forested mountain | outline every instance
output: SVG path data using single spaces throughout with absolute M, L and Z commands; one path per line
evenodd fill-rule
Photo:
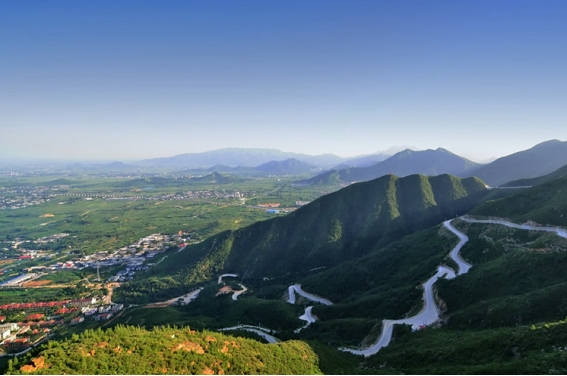
M 146 278 L 127 284 L 126 288 L 118 290 L 125 300 L 136 295 L 137 286 L 145 286 L 148 280 L 167 277 L 169 282 L 161 288 L 176 288 L 182 285 L 188 286 L 206 281 L 225 271 L 235 272 L 246 278 L 258 278 L 278 276 L 290 272 L 299 272 L 323 266 L 329 267 L 361 256 L 377 245 L 384 245 L 416 231 L 437 224 L 445 219 L 466 213 L 483 199 L 488 192 L 483 182 L 476 178 L 461 179 L 450 175 L 431 177 L 416 175 L 400 178 L 390 174 L 373 181 L 355 184 L 334 193 L 324 196 L 286 216 L 256 223 L 246 228 L 222 233 L 200 244 L 191 247 L 189 251 L 173 255 L 146 273 Z
M 494 216 L 508 218 L 517 222 L 522 222 L 530 220 L 542 224 L 550 224 L 558 226 L 567 226 L 567 175 L 563 177 L 550 181 L 541 184 L 518 192 L 512 196 L 498 200 L 488 202 L 479 206 L 471 211 L 472 214 L 486 216 Z
M 207 168 L 217 165 L 223 165 L 231 167 L 244 166 L 257 166 L 272 161 L 279 161 L 294 158 L 308 164 L 320 167 L 331 167 L 340 163 L 346 159 L 330 154 L 326 154 L 314 156 L 303 154 L 288 152 L 283 152 L 277 149 L 245 148 L 226 148 L 217 150 L 200 153 L 188 153 L 166 158 L 158 158 L 140 161 L 138 165 L 147 166 L 157 166 L 172 167 L 182 169 Z
M 567 165 L 566 165 L 549 174 L 533 178 L 515 180 L 501 185 L 504 187 L 520 187 L 533 186 L 557 179 L 567 175 Z
M 491 186 L 498 186 L 514 180 L 538 177 L 549 174 L 567 164 L 567 142 L 563 142 L 558 140 L 551 140 L 539 144 L 529 149 L 522 151 L 500 158 L 489 164 L 481 167 L 475 171 L 471 172 L 466 176 L 477 176 Z
M 481 165 L 451 153 L 445 149 L 439 148 L 435 150 L 413 151 L 408 149 L 400 152 L 383 161 L 368 167 L 350 168 L 338 170 L 332 170 L 316 176 L 302 182 L 306 184 L 329 184 L 341 182 L 368 181 L 384 175 L 391 174 L 402 177 L 414 174 L 432 175 L 449 174 L 460 176 L 469 174 Z
M 459 253 L 473 266 L 467 273 L 450 280 L 438 279 L 435 288 L 435 300 L 441 312 L 440 322 L 413 334 L 408 327 L 396 326 L 392 342 L 370 358 L 350 360 L 354 356 L 336 351 L 339 346 L 356 347 L 374 342 L 380 334 L 383 319 L 397 319 L 413 315 L 422 309 L 423 284 L 441 264 L 456 268 L 448 254 L 459 239 L 440 224 L 445 219 L 469 212 L 477 218 L 500 216 L 519 224 L 529 220 L 567 228 L 567 176 L 523 190 L 488 190 L 478 178 L 461 179 L 447 174 L 433 177 L 416 175 L 400 178 L 390 174 L 368 182 L 354 184 L 319 199 L 287 215 L 216 236 L 168 256 L 137 281 L 126 283 L 114 291 L 113 300 L 139 303 L 184 293 L 196 286 L 204 287 L 198 299 L 186 306 L 166 308 L 189 324 L 212 329 L 240 323 L 266 325 L 277 330 L 278 339 L 301 339 L 309 342 L 290 341 L 275 345 L 262 345 L 251 340 L 233 339 L 211 332 L 195 333 L 186 328 L 161 328 L 148 333 L 143 329 L 120 326 L 108 332 L 88 331 L 81 336 L 50 344 L 11 365 L 12 372 L 59 373 L 209 373 L 297 373 L 336 372 L 332 365 L 350 366 L 339 370 L 349 373 L 525 373 L 567 372 L 563 348 L 567 337 L 564 265 L 567 261 L 567 239 L 545 231 L 532 231 L 485 223 L 469 223 L 457 218 L 452 223 L 470 239 Z M 331 300 L 334 305 L 310 304 L 317 321 L 299 333 L 295 330 L 303 324 L 297 318 L 304 313 L 306 301 L 295 305 L 286 303 L 288 286 L 298 282 L 305 290 Z M 225 272 L 238 274 L 238 281 L 249 288 L 238 300 L 218 294 L 217 276 Z M 160 322 L 148 308 L 137 307 L 116 320 L 136 325 Z M 239 346 L 238 352 L 230 352 L 233 341 Z M 503 192 L 511 197 L 493 199 Z

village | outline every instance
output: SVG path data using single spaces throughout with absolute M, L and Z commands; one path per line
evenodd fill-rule
M 124 308 L 122 304 L 111 303 L 111 294 L 107 296 L 93 296 L 70 300 L 1 304 L 0 309 L 0 349 L 9 354 L 23 351 L 46 339 L 54 330 L 69 325 L 78 325 L 86 320 L 99 321 L 107 321 Z M 161 261 L 154 263 L 148 261 L 173 247 L 184 249 L 190 238 L 186 233 L 180 232 L 174 235 L 151 234 L 130 245 L 111 251 L 102 251 L 95 254 L 55 263 L 30 267 L 23 273 L 0 284 L 0 288 L 29 288 L 34 284 L 42 285 L 42 281 L 32 282 L 40 278 L 47 278 L 54 273 L 64 270 L 81 270 L 87 268 L 95 268 L 97 275 L 92 281 L 110 286 L 133 279 L 135 274 L 147 270 Z M 124 266 L 116 274 L 101 280 L 99 272 L 100 268 L 106 268 Z M 39 243 L 60 240 L 68 234 L 57 234 L 34 241 Z M 19 257 L 32 258 L 44 253 L 38 250 L 24 250 L 25 254 Z M 12 242 L 14 247 L 21 246 L 24 242 L 16 240 Z
M 19 209 L 35 205 L 43 204 L 60 193 L 69 189 L 69 186 L 63 185 L 56 185 L 52 186 L 28 186 L 6 187 L 0 187 L 0 210 L 15 209 Z
M 66 325 L 77 325 L 88 319 L 96 321 L 104 321 L 108 320 L 125 307 L 121 304 L 105 303 L 105 300 L 92 297 L 71 300 L 28 303 L 14 303 L 0 305 L 0 309 L 3 313 L 0 317 L 0 349 L 6 354 L 16 353 L 24 351 L 45 339 L 54 331 Z

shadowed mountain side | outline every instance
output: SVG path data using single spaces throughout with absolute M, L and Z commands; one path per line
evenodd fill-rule
M 557 179 L 567 175 L 567 165 L 566 165 L 547 175 L 541 176 L 535 178 L 515 180 L 502 185 L 504 187 L 518 187 L 533 186 Z
M 541 143 L 527 150 L 522 151 L 500 158 L 489 164 L 481 167 L 477 170 L 467 175 L 469 176 L 477 176 L 491 186 L 497 186 L 515 180 L 536 177 L 549 174 L 567 164 L 567 142 L 563 142 L 558 140 L 553 140 Z
M 507 218 L 517 223 L 522 223 L 529 220 L 545 225 L 551 225 L 563 227 L 567 227 L 567 175 L 558 179 L 541 184 L 518 192 L 512 196 L 492 201 L 488 201 L 471 211 L 471 214 L 485 216 L 493 216 Z
M 398 176 L 406 176 L 414 174 L 421 174 L 433 176 L 446 173 L 461 176 L 469 174 L 480 166 L 480 165 L 452 153 L 441 148 L 435 150 L 413 151 L 408 149 L 398 153 L 391 157 L 383 161 L 368 167 L 350 168 L 339 170 L 331 170 L 307 180 L 300 182 L 311 185 L 330 184 L 341 182 L 368 181 L 391 173 Z
M 171 288 L 175 286 L 197 284 L 211 279 L 225 271 L 237 274 L 243 278 L 258 278 L 280 276 L 290 272 L 300 272 L 323 266 L 329 267 L 366 254 L 378 245 L 385 245 L 415 231 L 435 225 L 446 219 L 466 213 L 481 201 L 488 191 L 483 182 L 476 178 L 462 179 L 448 175 L 429 177 L 414 175 L 403 178 L 388 175 L 369 182 L 355 184 L 334 193 L 324 196 L 286 216 L 260 222 L 238 230 L 225 232 L 171 256 L 150 270 L 144 280 L 132 282 L 128 285 L 142 284 L 153 277 L 165 278 L 176 283 L 159 288 Z

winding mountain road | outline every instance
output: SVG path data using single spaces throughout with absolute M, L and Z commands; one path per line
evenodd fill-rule
M 464 216 L 462 217 L 458 217 L 462 220 L 469 223 L 497 224 L 502 225 L 513 228 L 527 230 L 541 231 L 552 232 L 563 238 L 567 238 L 567 230 L 557 227 L 551 227 L 535 226 L 524 224 L 519 225 L 514 223 L 502 220 L 480 220 L 472 219 Z
M 269 329 L 265 328 L 252 326 L 250 325 L 239 325 L 235 326 L 226 328 L 218 329 L 218 331 L 244 330 L 247 331 L 253 332 L 263 337 L 268 343 L 273 344 L 280 342 L 280 340 L 273 336 L 267 333 L 267 331 L 271 331 Z
M 468 272 L 472 265 L 463 260 L 459 253 L 461 249 L 469 239 L 466 235 L 458 230 L 451 224 L 451 220 L 443 222 L 443 225 L 460 239 L 459 243 L 452 249 L 449 255 L 459 265 L 459 270 L 456 274 L 452 269 L 445 266 L 439 266 L 436 274 L 423 284 L 424 288 L 424 308 L 416 315 L 409 318 L 397 320 L 383 320 L 382 331 L 378 341 L 369 347 L 362 350 L 357 350 L 343 347 L 338 349 L 340 350 L 367 357 L 375 354 L 382 348 L 388 346 L 391 340 L 394 324 L 405 324 L 412 325 L 412 329 L 418 329 L 422 326 L 426 326 L 431 324 L 438 320 L 439 314 L 439 310 L 435 303 L 434 296 L 432 288 L 437 279 L 443 276 L 448 279 L 451 279 Z M 556 227 L 542 227 L 523 224 L 521 225 L 501 220 L 476 220 L 464 216 L 458 218 L 466 222 L 474 223 L 497 224 L 519 229 L 552 232 L 563 238 L 567 238 L 567 230 Z
M 237 274 L 233 274 L 229 273 L 230 274 L 223 274 L 219 276 L 218 280 L 218 284 L 221 284 L 223 282 L 223 278 L 226 277 L 238 277 L 238 275 Z
M 316 321 L 315 317 L 311 313 L 313 306 L 310 306 L 306 308 L 305 313 L 301 316 L 298 318 L 301 320 L 306 321 L 306 324 L 302 327 L 295 330 L 294 329 L 294 333 L 298 333 L 303 329 L 307 327 Z
M 295 294 L 296 293 L 312 301 L 327 305 L 332 305 L 333 303 L 329 300 L 307 292 L 301 289 L 301 284 L 296 284 L 289 286 L 288 291 L 289 297 L 287 302 L 291 304 L 295 304 L 296 299 Z
M 459 254 L 461 248 L 468 242 L 469 238 L 463 233 L 459 231 L 450 224 L 451 220 L 446 220 L 448 221 L 443 222 L 443 225 L 460 239 L 459 243 L 452 249 L 449 255 L 454 261 L 458 264 L 459 268 L 457 275 L 461 275 L 467 273 L 472 266 L 472 265 L 464 261 Z

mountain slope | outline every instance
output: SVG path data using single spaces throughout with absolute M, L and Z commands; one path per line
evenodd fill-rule
M 388 175 L 369 182 L 356 184 L 322 197 L 286 216 L 256 223 L 243 229 L 223 233 L 191 248 L 189 252 L 174 254 L 147 272 L 144 280 L 131 282 L 123 291 L 126 299 L 127 290 L 145 290 L 152 277 L 168 277 L 166 282 L 153 281 L 160 289 L 202 283 L 225 271 L 236 273 L 245 278 L 259 278 L 309 270 L 317 267 L 334 265 L 363 255 L 376 246 L 387 244 L 408 234 L 436 224 L 447 218 L 466 213 L 488 193 L 483 182 L 475 178 L 460 179 L 449 175 L 430 177 L 414 175 L 403 178 Z
M 339 180 L 343 182 L 366 181 L 389 174 L 393 174 L 401 177 L 413 174 L 421 174 L 433 176 L 446 173 L 459 176 L 469 173 L 481 165 L 456 155 L 442 148 L 434 150 L 414 151 L 408 149 L 398 153 L 391 157 L 383 161 L 368 167 L 342 169 L 337 171 Z M 330 181 L 325 176 L 331 176 L 333 172 L 328 172 L 323 176 L 316 176 L 303 182 L 307 184 L 325 184 Z
M 504 187 L 516 187 L 533 186 L 557 179 L 567 175 L 567 165 L 566 165 L 549 174 L 543 176 L 535 177 L 537 178 L 522 179 L 509 182 L 502 185 Z
M 567 227 L 567 176 L 523 190 L 509 197 L 487 202 L 472 210 L 471 213 L 475 215 L 504 217 L 518 223 L 522 223 L 529 220 L 542 224 L 546 224 Z
M 257 166 L 275 160 L 283 160 L 294 158 L 306 163 L 322 167 L 329 167 L 341 163 L 345 159 L 332 154 L 327 154 L 315 156 L 297 153 L 288 152 L 284 152 L 274 149 L 270 149 L 252 148 L 248 149 L 242 148 L 226 148 L 217 150 L 200 153 L 188 153 L 166 158 L 159 158 L 146 160 L 139 162 L 140 165 L 149 166 L 164 166 L 184 169 L 197 168 L 206 168 L 217 165 L 225 165 L 230 167 L 243 166 Z
M 553 140 L 541 143 L 529 149 L 522 151 L 500 158 L 489 164 L 482 167 L 466 176 L 477 176 L 491 186 L 497 186 L 514 180 L 538 177 L 544 175 L 549 174 L 567 164 L 567 142 L 563 142 L 558 140 Z

